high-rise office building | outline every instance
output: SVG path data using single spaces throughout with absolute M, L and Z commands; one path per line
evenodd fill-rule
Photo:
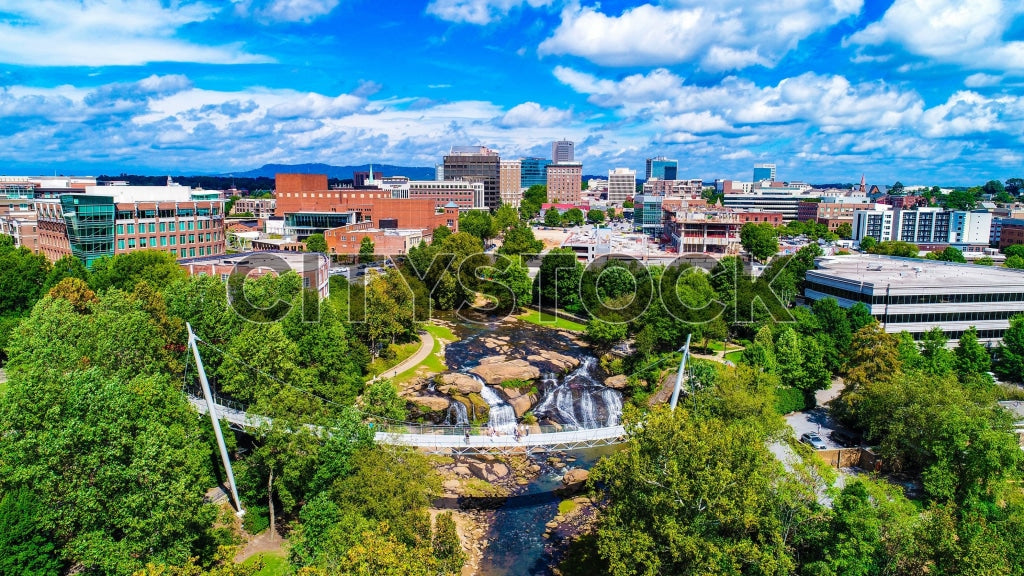
M 443 176 L 445 180 L 462 180 L 468 182 L 482 182 L 484 186 L 484 201 L 486 208 L 495 209 L 501 204 L 499 185 L 500 179 L 500 158 L 498 153 L 483 146 L 453 146 L 449 155 L 444 156 L 443 165 Z
M 575 204 L 580 201 L 582 186 L 582 163 L 566 162 L 547 165 L 547 198 L 550 203 L 568 203 Z
M 753 182 L 756 183 L 766 180 L 774 182 L 776 178 L 776 165 L 773 163 L 766 163 L 762 164 L 755 164 L 753 170 Z
M 669 159 L 663 156 L 646 159 L 646 166 L 645 179 L 649 180 L 655 178 L 662 180 L 676 180 L 678 171 L 678 161 L 673 159 Z
M 500 162 L 499 185 L 500 200 L 502 204 L 507 204 L 518 207 L 522 199 L 521 170 L 521 162 L 518 160 L 503 160 Z
M 565 163 L 574 161 L 574 142 L 566 140 L 552 142 L 552 161 L 555 163 Z
M 547 178 L 546 167 L 551 164 L 551 160 L 531 157 L 532 158 L 524 158 L 520 160 L 521 168 L 521 187 L 526 188 L 535 185 L 547 185 Z
M 609 204 L 620 205 L 629 197 L 634 195 L 636 184 L 636 171 L 626 168 L 617 168 L 608 171 L 608 177 L 607 200 Z

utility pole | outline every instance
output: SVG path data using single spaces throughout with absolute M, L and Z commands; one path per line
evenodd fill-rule
M 670 402 L 670 408 L 673 412 L 676 408 L 682 385 L 682 380 L 689 354 L 690 343 L 692 334 L 688 334 L 685 345 L 682 350 L 683 354 Z
M 221 430 L 215 404 L 213 400 L 207 377 L 197 345 L 197 339 L 189 323 L 186 323 L 188 334 L 188 345 L 192 349 L 209 415 L 216 438 L 227 477 L 233 500 L 237 511 L 236 515 L 240 517 L 245 514 L 238 493 L 234 475 L 225 442 Z

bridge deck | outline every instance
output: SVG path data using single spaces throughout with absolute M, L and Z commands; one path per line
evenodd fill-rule
M 498 435 L 481 435 L 477 429 L 467 439 L 462 428 L 450 427 L 409 426 L 419 432 L 380 431 L 375 434 L 376 443 L 420 448 L 431 453 L 499 453 L 504 454 L 582 449 L 617 444 L 625 440 L 624 426 L 614 426 L 579 430 L 533 433 L 516 437 L 510 434 Z M 254 428 L 267 424 L 270 420 L 263 416 L 249 414 L 236 408 L 217 403 L 216 408 L 219 418 L 226 421 L 236 429 Z M 207 405 L 203 399 L 189 394 L 188 398 L 200 413 L 207 413 Z

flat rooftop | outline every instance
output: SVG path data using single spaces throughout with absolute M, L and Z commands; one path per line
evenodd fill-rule
M 1014 284 L 1024 291 L 1024 271 L 997 267 L 888 256 L 860 254 L 842 256 L 824 257 L 817 260 L 818 269 L 809 271 L 808 275 L 819 274 L 853 282 L 861 282 L 877 286 L 890 284 L 895 288 L 933 288 L 973 286 L 985 286 Z
M 320 253 L 312 253 L 288 251 L 257 251 L 226 255 L 219 255 L 178 260 L 179 266 L 186 266 L 190 264 L 238 266 L 257 267 L 273 267 L 275 263 L 284 262 L 294 271 L 300 272 L 317 270 L 321 264 L 327 260 L 327 256 Z

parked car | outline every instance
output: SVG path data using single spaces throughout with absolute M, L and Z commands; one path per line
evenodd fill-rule
M 802 442 L 809 445 L 816 450 L 822 450 L 827 448 L 826 444 L 818 434 L 814 432 L 808 432 L 801 435 L 800 440 Z
M 838 429 L 833 431 L 829 434 L 829 438 L 837 444 L 843 447 L 855 447 L 860 445 L 860 439 L 859 435 L 843 430 Z

